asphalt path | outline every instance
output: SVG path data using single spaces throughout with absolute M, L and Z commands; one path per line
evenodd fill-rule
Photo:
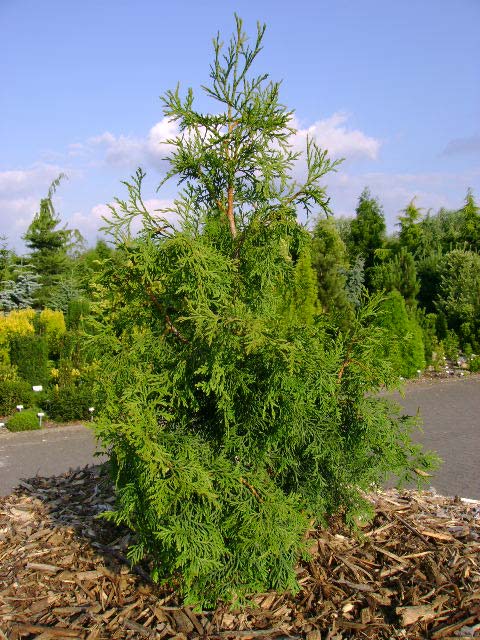
M 420 381 L 407 386 L 405 397 L 396 396 L 408 414 L 414 415 L 419 410 L 424 420 L 423 432 L 415 434 L 415 440 L 436 451 L 444 461 L 442 467 L 430 481 L 430 485 L 440 494 L 480 499 L 480 376 L 431 381 Z M 36 475 L 47 476 L 58 475 L 70 469 L 98 463 L 102 458 L 94 457 L 96 446 L 92 431 L 81 425 L 75 425 L 21 433 L 11 433 L 4 429 L 0 430 L 0 495 L 8 495 L 21 479 L 27 479 Z
M 467 498 L 480 499 L 480 375 L 430 381 L 418 381 L 407 386 L 405 397 L 394 394 L 409 416 L 419 412 L 423 420 L 422 432 L 414 434 L 414 440 L 421 443 L 428 449 L 436 451 L 443 460 L 442 466 L 430 480 L 430 484 L 439 494 L 452 496 L 456 495 Z
M 0 433 L 0 495 L 8 495 L 21 479 L 27 480 L 37 475 L 44 476 L 50 476 L 59 475 L 69 470 L 84 466 L 88 464 L 97 464 L 103 459 L 95 456 L 96 446 L 94 435 L 90 429 L 82 425 L 74 425 L 51 428 L 34 431 L 11 433 L 3 427 Z

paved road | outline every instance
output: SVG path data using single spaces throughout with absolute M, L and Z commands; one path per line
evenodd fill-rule
M 423 433 L 415 434 L 415 439 L 439 454 L 443 461 L 443 465 L 431 480 L 431 485 L 441 494 L 480 499 L 480 376 L 474 376 L 466 378 L 456 378 L 433 381 L 422 381 L 408 385 L 405 398 L 396 397 L 409 414 L 413 415 L 419 410 L 423 418 Z
M 406 398 L 398 398 L 408 413 L 415 414 L 419 408 L 424 418 L 424 432 L 416 436 L 417 440 L 425 444 L 428 448 L 436 450 L 445 462 L 431 483 L 439 493 L 480 499 L 480 376 L 431 382 L 419 382 L 408 386 Z M 37 475 L 53 475 L 62 473 L 68 469 L 98 462 L 99 458 L 93 456 L 95 444 L 91 430 L 81 426 L 72 426 L 32 432 L 10 433 L 2 430 L 0 434 L 0 495 L 8 495 L 20 478 L 27 478 Z
M 58 475 L 70 469 L 98 463 L 100 458 L 94 457 L 95 447 L 95 440 L 90 429 L 80 425 L 75 425 L 28 432 L 11 433 L 3 428 L 0 434 L 0 495 L 8 495 L 16 485 L 21 478 L 27 479 L 38 474 L 42 476 Z

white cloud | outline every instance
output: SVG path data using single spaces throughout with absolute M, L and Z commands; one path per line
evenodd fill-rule
M 169 119 L 165 118 L 153 125 L 145 138 L 121 134 L 117 136 L 108 131 L 88 139 L 86 144 L 91 150 L 99 148 L 103 151 L 106 164 L 114 166 L 124 166 L 131 169 L 141 165 L 152 165 L 158 168 L 161 167 L 161 161 L 165 159 L 169 152 L 169 147 L 163 141 L 178 135 L 178 125 Z
M 65 172 L 65 169 L 57 165 L 44 163 L 37 163 L 26 169 L 12 170 L 0 172 L 0 196 L 25 193 L 40 188 L 46 194 L 49 186 L 53 179 L 57 177 L 61 172 Z
M 322 149 L 327 149 L 331 157 L 341 157 L 352 158 L 365 157 L 373 160 L 377 159 L 381 144 L 379 140 L 367 135 L 360 130 L 350 129 L 346 126 L 349 118 L 348 114 L 338 112 L 327 118 L 319 120 L 305 128 L 301 128 L 297 120 L 293 120 L 292 124 L 297 130 L 292 142 L 296 148 L 304 148 L 307 136 L 315 140 Z
M 0 234 L 7 236 L 11 245 L 20 246 L 21 242 L 21 235 L 25 232 L 38 209 L 40 199 L 45 196 L 52 180 L 66 169 L 58 165 L 46 163 L 36 163 L 25 169 L 17 169 L 0 172 Z
M 0 210 L 1 214 L 0 221 L 0 232 L 10 236 L 11 234 L 18 235 L 25 231 L 33 218 L 35 212 L 38 208 L 38 199 L 27 195 L 26 197 L 0 198 Z
M 121 134 L 117 136 L 107 131 L 100 135 L 89 138 L 86 144 L 92 149 L 102 149 L 106 163 L 115 166 L 125 166 L 131 169 L 140 166 L 153 166 L 159 169 L 166 169 L 164 161 L 171 149 L 165 144 L 165 140 L 176 137 L 179 131 L 177 123 L 167 118 L 163 118 L 153 126 L 145 137 L 130 136 Z M 304 149 L 307 136 L 311 137 L 323 148 L 328 149 L 330 155 L 335 157 L 344 156 L 352 159 L 362 157 L 373 160 L 377 159 L 381 143 L 378 139 L 370 136 L 359 130 L 348 128 L 348 115 L 344 113 L 335 113 L 330 117 L 316 121 L 312 125 L 302 128 L 295 118 L 291 124 L 297 129 L 297 133 L 292 137 L 291 142 L 295 148 Z M 78 148 L 74 148 L 73 152 L 78 152 Z

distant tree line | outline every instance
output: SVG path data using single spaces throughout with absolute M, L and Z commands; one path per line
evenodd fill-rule
M 383 292 L 386 296 L 383 304 L 386 313 L 380 316 L 382 322 L 399 336 L 399 347 L 404 353 L 399 355 L 398 366 L 403 375 L 410 376 L 427 364 L 441 366 L 444 356 L 456 361 L 460 352 L 469 357 L 480 352 L 480 210 L 471 191 L 467 192 L 463 208 L 456 210 L 442 209 L 434 214 L 422 211 L 413 199 L 399 215 L 396 231 L 388 236 L 382 205 L 366 188 L 359 199 L 355 217 L 339 219 L 330 218 L 317 221 L 313 231 L 313 248 L 312 263 L 316 271 L 319 296 L 323 309 L 337 319 L 340 325 L 348 325 L 354 307 L 361 303 L 361 290 L 372 294 Z
M 461 353 L 470 359 L 480 351 L 480 210 L 470 189 L 467 193 L 463 207 L 457 210 L 422 211 L 413 199 L 399 215 L 395 232 L 388 235 L 383 207 L 366 187 L 360 196 L 354 216 L 346 218 L 325 217 L 316 220 L 311 231 L 312 241 L 310 253 L 302 256 L 303 266 L 298 277 L 306 279 L 297 290 L 305 292 L 314 287 L 317 311 L 327 314 L 340 330 L 347 330 L 353 321 L 355 313 L 368 297 L 380 293 L 384 295 L 378 321 L 385 329 L 398 337 L 398 353 L 384 354 L 395 361 L 400 376 L 411 377 L 427 366 L 442 367 L 445 356 L 455 361 Z M 60 175 L 51 185 L 23 238 L 29 252 L 21 257 L 9 248 L 6 237 L 0 238 L 0 310 L 4 312 L 27 308 L 60 310 L 68 317 L 88 310 L 96 277 L 107 260 L 121 259 L 112 245 L 100 238 L 93 248 L 87 248 L 79 231 L 67 229 L 54 209 L 52 199 L 56 189 L 65 176 Z M 303 304 L 300 299 L 292 304 Z

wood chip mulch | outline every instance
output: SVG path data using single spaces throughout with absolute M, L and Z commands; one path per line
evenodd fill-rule
M 311 534 L 312 560 L 298 567 L 298 578 L 303 590 L 295 596 L 269 593 L 254 597 L 250 606 L 237 611 L 224 606 L 214 611 L 195 611 L 183 605 L 173 590 L 151 584 L 144 567 L 130 567 L 125 556 L 131 534 L 95 517 L 113 504 L 112 490 L 102 466 L 69 472 L 61 477 L 29 479 L 10 496 L 0 499 L 0 639 L 128 639 L 261 638 L 304 638 L 311 640 L 422 638 L 441 640 L 480 637 L 480 502 L 441 497 L 430 493 L 387 491 L 372 495 L 376 513 L 374 520 L 362 530 L 361 537 L 354 537 L 335 519 L 328 531 L 319 529 Z

